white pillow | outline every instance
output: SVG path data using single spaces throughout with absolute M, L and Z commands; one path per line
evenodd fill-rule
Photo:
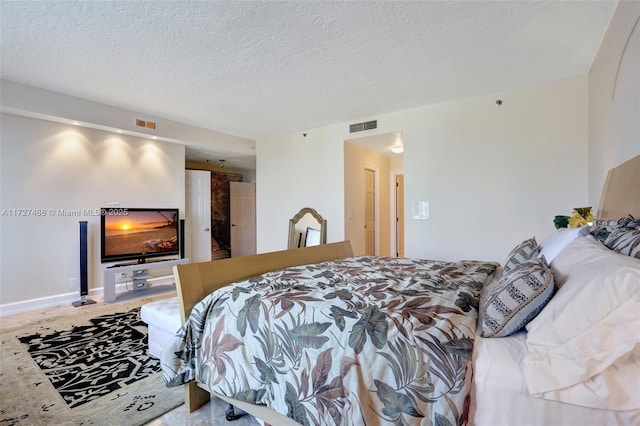
M 631 352 L 640 341 L 640 260 L 613 252 L 592 237 L 588 236 L 573 241 L 557 256 L 552 267 L 559 289 L 539 315 L 526 326 L 528 352 L 525 356 L 524 365 L 525 378 L 531 394 L 547 398 L 556 391 L 582 383 L 603 372 L 620 358 Z M 615 395 L 610 395 L 610 401 L 601 401 L 602 404 L 611 404 L 609 409 L 623 409 Z M 617 375 L 617 379 L 628 382 L 630 378 Z M 561 391 L 554 398 L 562 398 Z M 585 393 L 582 403 L 588 399 Z
M 588 235 L 590 227 L 586 226 L 578 228 L 562 228 L 558 229 L 545 238 L 540 245 L 541 250 L 537 257 L 544 256 L 548 263 L 550 264 L 561 251 L 576 238 Z
M 601 372 L 579 383 L 566 388 L 558 389 L 548 392 L 538 394 L 534 396 L 545 399 L 605 410 L 636 412 L 640 405 L 640 392 L 638 392 L 638 384 L 640 372 L 637 368 L 640 364 L 640 343 L 638 343 L 633 350 L 616 359 L 613 364 Z

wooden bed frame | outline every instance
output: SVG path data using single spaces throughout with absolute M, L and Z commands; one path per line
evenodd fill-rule
M 214 261 L 173 266 L 175 275 L 182 322 L 185 322 L 195 304 L 220 287 L 270 271 L 292 266 L 296 266 L 353 256 L 352 249 L 349 241 L 310 247 Z M 597 216 L 598 219 L 616 219 L 633 212 L 640 212 L 640 155 L 609 171 L 603 190 Z M 185 386 L 185 403 L 190 413 L 210 401 L 210 394 L 224 400 L 266 422 L 277 425 L 298 425 L 293 420 L 269 408 L 233 399 L 207 390 L 203 384 L 190 383 Z

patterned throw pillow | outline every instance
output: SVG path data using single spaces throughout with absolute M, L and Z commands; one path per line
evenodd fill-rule
M 538 314 L 550 299 L 554 291 L 554 281 L 552 272 L 543 256 L 539 258 L 534 257 L 515 267 L 506 274 L 502 275 L 497 286 L 490 293 L 484 305 L 480 307 L 481 337 L 505 337 L 521 329 Z
M 627 227 L 636 227 L 640 221 L 635 220 L 633 216 L 629 214 L 619 219 L 615 220 L 595 220 L 593 225 L 591 229 L 591 233 L 595 238 L 601 242 L 604 242 L 607 238 L 615 229 Z
M 619 228 L 612 231 L 604 241 L 604 245 L 610 249 L 624 255 L 640 259 L 640 229 L 636 229 L 629 227 Z
M 535 256 L 539 253 L 540 249 L 534 236 L 532 238 L 525 240 L 521 243 L 516 246 L 508 255 L 502 273 L 503 275 L 512 269 L 516 266 L 526 261 Z

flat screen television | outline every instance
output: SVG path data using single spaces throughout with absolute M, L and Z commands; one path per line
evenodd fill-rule
M 149 258 L 175 255 L 179 255 L 179 210 L 170 208 L 101 208 L 101 259 L 102 263 L 134 260 L 138 263 L 145 263 Z

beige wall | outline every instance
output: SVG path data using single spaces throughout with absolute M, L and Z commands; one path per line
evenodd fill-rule
M 51 209 L 78 210 L 104 207 L 111 202 L 119 202 L 120 207 L 149 207 L 180 208 L 180 217 L 184 217 L 185 174 L 184 169 L 184 146 L 53 122 L 3 113 L 0 117 L 0 173 L 1 179 L 0 206 L 3 211 L 14 209 L 45 209 L 46 215 L 17 216 L 6 213 L 0 217 L 0 305 L 39 299 L 46 306 L 57 300 L 68 302 L 68 297 L 79 298 L 78 285 L 71 287 L 70 280 L 79 277 L 78 221 L 88 221 L 89 239 L 89 289 L 102 287 L 102 266 L 100 262 L 100 215 L 67 216 L 49 213 Z
M 390 159 L 352 143 L 344 142 L 344 164 L 345 170 L 344 174 L 345 214 L 345 239 L 350 240 L 355 255 L 365 255 L 364 233 L 365 203 L 365 189 L 364 168 L 374 169 L 376 173 L 376 254 L 386 256 L 390 255 L 390 190 L 389 186 L 390 172 Z
M 589 203 L 596 208 L 599 203 L 601 192 L 608 170 L 635 156 L 640 154 L 640 23 L 640 1 L 620 1 L 589 73 L 588 78 L 589 102 Z

